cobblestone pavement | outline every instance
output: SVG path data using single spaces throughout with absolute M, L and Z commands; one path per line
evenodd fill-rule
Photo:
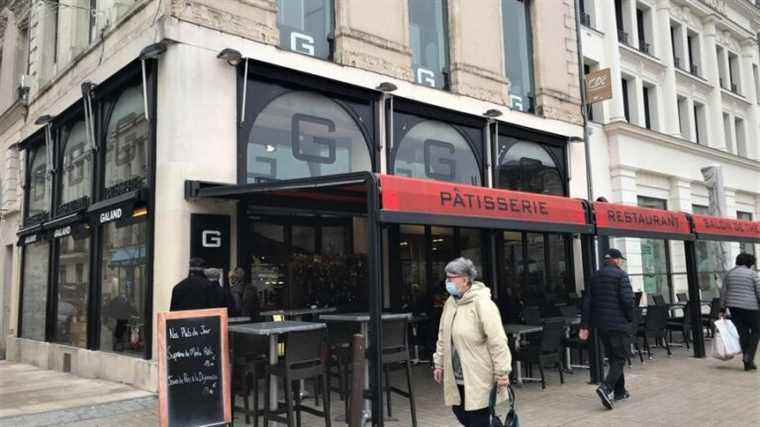
M 566 384 L 560 385 L 556 370 L 548 373 L 546 390 L 541 391 L 539 385 L 532 383 L 517 388 L 518 412 L 523 426 L 699 426 L 726 424 L 733 426 L 760 426 L 760 372 L 743 372 L 740 360 L 722 362 L 712 359 L 693 359 L 685 349 L 675 348 L 673 358 L 666 357 L 664 350 L 657 349 L 655 359 L 642 365 L 635 358 L 632 367 L 626 370 L 627 385 L 633 399 L 619 403 L 613 411 L 604 411 L 594 392 L 595 386 L 588 385 L 588 371 L 579 370 L 573 375 L 566 375 Z M 85 380 L 65 374 L 40 370 L 29 366 L 0 362 L 0 426 L 116 426 L 123 427 L 156 425 L 156 396 L 137 396 L 124 399 L 124 386 L 111 384 L 115 389 L 112 399 L 99 404 L 81 403 L 87 399 L 78 389 L 84 387 L 103 387 L 108 383 L 96 380 Z M 443 406 L 440 388 L 430 380 L 430 367 L 426 365 L 415 366 L 414 381 L 419 427 L 458 426 L 449 409 Z M 390 427 L 411 425 L 407 400 L 393 396 L 393 419 L 385 423 Z M 7 415 L 13 401 L 20 402 L 37 397 L 41 393 L 62 407 L 51 410 L 40 409 L 39 404 L 27 404 L 14 410 L 27 412 Z M 50 375 L 68 377 L 65 382 L 46 381 L 49 385 L 44 391 L 30 384 L 35 381 L 18 381 L 22 378 L 43 378 Z M 334 394 L 332 409 L 334 418 L 343 413 L 343 403 Z M 323 420 L 304 414 L 303 426 L 323 426 Z M 405 379 L 401 371 L 392 374 L 392 383 L 404 388 Z M 96 396 L 103 401 L 106 395 L 102 388 Z M 236 424 L 242 425 L 243 417 L 237 417 Z M 63 408 L 65 400 L 71 402 L 70 407 Z M 506 409 L 502 405 L 498 412 L 503 415 Z M 72 393 L 81 397 L 72 399 Z M 345 425 L 334 421 L 335 426 Z

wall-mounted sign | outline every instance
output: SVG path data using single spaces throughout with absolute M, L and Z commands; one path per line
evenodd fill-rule
M 230 227 L 230 217 L 226 215 L 196 214 L 191 214 L 191 257 L 199 257 L 204 259 L 209 267 L 221 268 L 227 273 L 230 269 L 230 240 L 231 236 Z
M 760 242 L 760 222 L 756 222 L 709 216 L 696 214 L 691 216 L 698 239 L 709 240 L 720 240 L 751 241 Z
M 54 230 L 53 235 L 54 238 L 58 238 L 65 237 L 71 235 L 72 231 L 72 227 L 70 226 L 65 226 Z
M 650 236 L 654 238 L 658 237 L 665 238 L 670 237 L 684 239 L 692 238 L 689 221 L 685 213 L 608 203 L 595 202 L 593 206 L 596 217 L 596 223 L 600 234 L 637 237 Z
M 33 235 L 26 236 L 23 241 L 24 244 L 29 244 L 34 243 L 38 241 L 38 235 L 36 234 L 31 234 Z
M 582 230 L 587 227 L 587 215 L 582 201 L 570 198 L 504 190 L 452 183 L 387 175 L 381 175 L 382 207 L 383 211 L 433 216 L 440 215 L 458 217 L 481 218 L 500 221 L 511 221 L 518 229 L 521 223 L 537 223 L 546 228 L 557 227 L 569 232 Z
M 611 73 L 609 68 L 599 70 L 586 74 L 586 103 L 591 104 L 607 100 L 612 98 L 612 88 Z
M 98 220 L 100 224 L 103 224 L 117 220 L 122 218 L 123 214 L 123 208 L 119 207 L 102 212 L 99 215 Z

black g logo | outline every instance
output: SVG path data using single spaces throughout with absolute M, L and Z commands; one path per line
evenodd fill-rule
M 308 162 L 327 164 L 335 164 L 336 156 L 335 140 L 331 138 L 312 136 L 313 144 L 319 145 L 327 148 L 328 151 L 327 156 L 322 156 L 310 154 L 303 152 L 301 128 L 301 123 L 309 123 L 326 127 L 329 133 L 334 133 L 336 127 L 334 122 L 328 119 L 299 113 L 293 115 L 291 122 L 291 139 L 293 155 L 296 159 Z

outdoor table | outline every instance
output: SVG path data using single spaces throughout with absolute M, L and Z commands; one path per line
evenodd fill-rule
M 543 327 L 539 325 L 511 324 L 504 324 L 504 329 L 507 335 L 512 335 L 515 339 L 515 350 L 519 350 L 521 338 L 525 335 L 542 331 Z M 526 380 L 538 380 L 534 378 L 522 378 L 521 363 L 522 362 L 516 361 L 516 377 L 518 384 L 522 384 Z
M 297 320 L 301 320 L 304 315 L 317 314 L 331 313 L 337 310 L 335 307 L 321 307 L 317 308 L 308 308 L 294 309 L 274 310 L 266 311 L 259 314 L 262 316 L 273 316 L 280 315 L 286 318 L 293 318 Z
M 291 332 L 298 332 L 322 329 L 326 327 L 325 323 L 313 322 L 287 321 L 279 321 L 275 322 L 261 322 L 232 325 L 228 327 L 229 332 L 233 333 L 266 336 L 269 336 L 269 359 L 270 365 L 276 365 L 278 361 L 277 348 L 278 335 L 285 334 Z M 272 377 L 270 383 L 270 409 L 277 411 L 279 399 L 278 392 L 278 385 L 276 379 Z M 271 421 L 269 426 L 276 426 L 277 422 Z
M 248 316 L 240 316 L 238 317 L 229 317 L 228 320 L 228 325 L 242 324 L 249 323 L 253 323 L 253 320 Z
M 326 314 L 320 315 L 320 321 L 329 322 L 351 322 L 360 323 L 360 332 L 364 340 L 365 351 L 369 348 L 368 325 L 370 318 L 369 313 L 343 313 L 341 314 Z M 412 313 L 382 313 L 381 317 L 383 321 L 387 320 L 412 319 Z M 371 404 L 370 400 L 365 399 L 362 425 L 368 420 L 372 420 Z M 369 387 L 369 366 L 365 362 L 364 373 L 364 379 L 365 387 Z M 376 349 L 374 351 L 380 351 Z

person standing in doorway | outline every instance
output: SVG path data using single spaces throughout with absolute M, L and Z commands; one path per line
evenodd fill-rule
M 579 334 L 581 340 L 588 340 L 589 328 L 597 328 L 605 353 L 609 361 L 609 369 L 606 377 L 596 391 L 603 405 L 608 409 L 614 409 L 614 401 L 629 399 L 630 395 L 625 388 L 624 369 L 629 342 L 630 325 L 633 315 L 634 297 L 628 274 L 620 267 L 625 259 L 619 250 L 611 248 L 604 255 L 604 265 L 592 275 L 583 303 L 581 327 Z
M 235 316 L 246 316 L 254 320 L 258 318 L 258 297 L 256 288 L 250 283 L 246 281 L 244 268 L 237 267 L 229 273 L 229 279 L 231 295 L 234 301 L 235 311 Z
M 170 309 L 174 311 L 213 308 L 217 308 L 217 294 L 204 273 L 206 262 L 201 258 L 195 257 L 190 259 L 189 264 L 189 276 L 181 281 L 173 288 Z
M 729 308 L 731 319 L 739 334 L 745 371 L 757 370 L 754 360 L 760 338 L 760 275 L 751 269 L 756 262 L 755 256 L 748 253 L 740 253 L 736 259 L 736 266 L 725 274 L 721 291 L 721 317 L 725 316 L 725 308 Z

